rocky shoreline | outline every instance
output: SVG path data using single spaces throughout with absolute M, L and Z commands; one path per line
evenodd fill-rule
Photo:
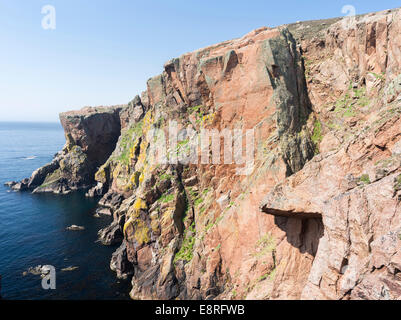
M 162 74 L 148 80 L 146 91 L 124 106 L 87 108 L 61 114 L 60 119 L 65 132 L 66 144 L 50 163 L 35 171 L 30 178 L 6 184 L 13 190 L 64 194 L 83 189 L 87 196 L 100 198 L 96 215 L 111 215 L 112 223 L 97 233 L 102 244 L 117 247 L 110 260 L 110 268 L 122 279 L 132 279 L 131 299 L 399 299 L 401 295 L 401 168 L 401 38 L 401 11 L 397 9 L 359 16 L 352 25 L 337 19 L 303 22 L 275 28 L 261 28 L 239 38 L 185 54 L 166 63 Z M 189 127 L 199 134 L 204 129 L 254 129 L 255 155 L 252 173 L 238 176 L 236 164 L 198 163 L 159 163 L 156 158 L 155 138 L 150 133 L 157 128 L 168 136 L 169 121 L 175 121 L 179 129 Z M 191 138 L 183 133 L 176 148 L 167 150 L 169 154 L 185 147 Z

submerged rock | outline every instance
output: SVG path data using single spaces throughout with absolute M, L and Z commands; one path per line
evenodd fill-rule
M 66 230 L 75 231 L 81 231 L 85 230 L 85 227 L 84 226 L 72 225 L 68 227 L 67 226 Z
M 42 277 L 50 273 L 50 272 L 53 267 L 54 266 L 46 265 L 39 265 L 35 267 L 29 267 L 28 270 L 23 272 L 23 276 L 25 276 L 28 274 L 37 275 L 41 275 Z
M 18 182 L 14 181 L 6 182 L 4 185 L 11 188 L 12 190 L 17 191 L 24 191 L 28 190 L 29 179 L 23 179 L 22 181 Z
M 74 271 L 80 268 L 77 266 L 68 266 L 70 267 L 62 268 L 61 271 L 64 272 Z

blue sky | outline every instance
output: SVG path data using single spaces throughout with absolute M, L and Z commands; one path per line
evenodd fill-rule
M 347 4 L 355 6 L 357 14 L 393 8 L 401 6 L 400 1 L 370 1 L 333 0 L 325 2 L 312 0 L 297 1 L 289 0 L 274 1 L 262 0 L 249 1 L 205 0 L 149 0 L 143 1 L 123 0 L 0 0 L 0 121 L 58 121 L 58 113 L 87 106 L 108 105 L 126 103 L 146 88 L 147 79 L 160 73 L 164 62 L 185 53 L 211 44 L 241 36 L 256 28 L 263 26 L 274 26 L 298 21 L 342 16 L 341 8 Z M 56 10 L 56 30 L 44 30 L 41 23 L 44 16 L 41 12 L 43 5 L 53 5 Z

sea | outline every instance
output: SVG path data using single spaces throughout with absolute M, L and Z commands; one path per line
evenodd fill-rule
M 0 253 L 1 297 L 7 300 L 60 300 L 129 299 L 130 282 L 118 279 L 109 267 L 111 255 L 116 247 L 105 246 L 98 242 L 97 231 L 110 223 L 111 218 L 106 216 L 99 218 L 94 217 L 96 200 L 86 198 L 82 192 L 76 192 L 70 195 L 32 194 L 28 192 L 14 192 L 3 184 L 8 181 L 20 180 L 31 175 L 34 170 L 51 161 L 55 153 L 61 149 L 65 143 L 64 131 L 59 123 L 34 123 L 0 122 Z M 27 269 L 39 265 L 50 265 L 55 267 L 54 289 L 42 285 L 41 275 L 26 274 Z M 85 231 L 67 231 L 66 228 L 71 225 L 85 226 Z M 71 267 L 70 271 L 62 270 Z M 49 285 L 50 280 L 46 280 Z

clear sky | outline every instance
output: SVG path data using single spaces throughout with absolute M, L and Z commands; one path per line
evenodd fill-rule
M 181 54 L 219 42 L 241 36 L 256 28 L 263 26 L 274 26 L 302 20 L 320 19 L 341 16 L 343 5 L 354 5 L 357 14 L 399 7 L 400 1 L 380 0 L 345 1 L 297 0 L 240 0 L 142 0 L 0 0 L 0 121 L 58 121 L 58 113 L 87 106 L 122 104 L 129 101 L 137 94 L 145 89 L 147 79 L 160 73 L 164 62 Z M 53 5 L 56 11 L 56 30 L 46 30 L 42 28 L 42 20 L 45 15 L 40 12 L 45 5 Z

